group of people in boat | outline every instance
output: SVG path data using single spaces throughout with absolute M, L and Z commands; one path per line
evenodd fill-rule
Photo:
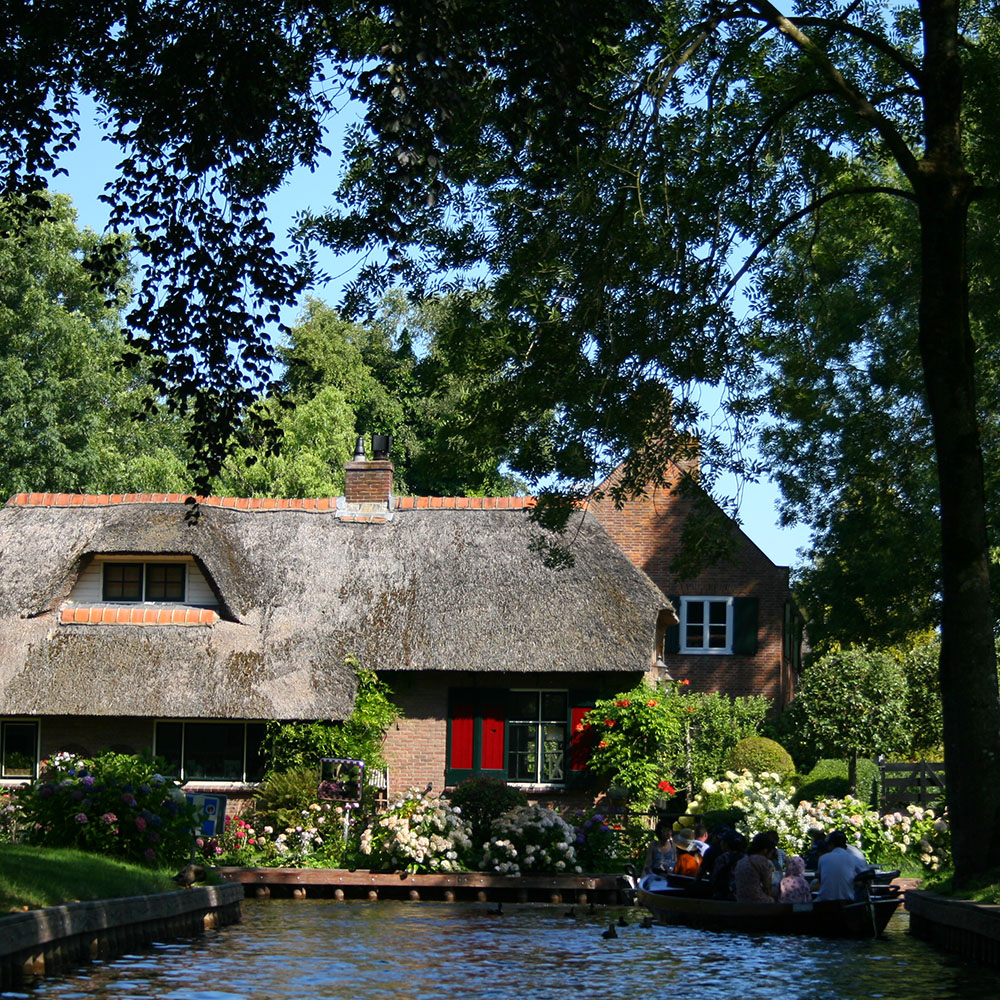
M 870 868 L 861 851 L 849 843 L 843 831 L 826 832 L 820 829 L 810 830 L 811 846 L 804 857 L 797 855 L 787 856 L 779 846 L 779 835 L 773 830 L 757 833 L 748 841 L 744 835 L 728 827 L 718 827 L 710 833 L 704 824 L 675 832 L 669 820 L 661 820 L 655 828 L 655 839 L 648 847 L 643 874 L 684 875 L 693 879 L 701 894 L 715 899 L 754 903 L 798 903 L 855 898 L 855 876 Z

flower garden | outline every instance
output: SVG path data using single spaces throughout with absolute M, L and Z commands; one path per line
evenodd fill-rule
M 650 836 L 650 814 L 627 817 L 595 809 L 565 811 L 527 802 L 514 788 L 504 797 L 485 779 L 477 789 L 467 782 L 450 798 L 412 789 L 378 813 L 367 808 L 347 813 L 342 805 L 303 799 L 298 809 L 252 809 L 242 816 L 229 816 L 219 837 L 197 839 L 195 849 L 207 863 L 251 867 L 346 867 L 418 873 L 480 871 L 499 875 L 605 873 L 622 871 L 626 864 L 640 865 Z M 108 753 L 90 761 L 61 753 L 45 763 L 44 773 L 32 784 L 0 798 L 0 840 L 74 847 L 163 867 L 179 863 L 190 855 L 195 818 L 178 783 L 159 774 L 152 760 Z M 727 771 L 704 780 L 676 825 L 693 825 L 697 816 L 710 825 L 725 821 L 747 835 L 774 829 L 787 853 L 804 851 L 810 828 L 842 829 L 874 864 L 934 872 L 949 863 L 949 833 L 946 815 L 911 805 L 906 811 L 880 815 L 853 796 L 799 800 L 793 783 L 776 772 Z M 496 815 L 483 814 L 484 803 L 498 802 Z

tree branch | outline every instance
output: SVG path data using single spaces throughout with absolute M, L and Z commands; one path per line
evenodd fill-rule
M 820 71 L 830 82 L 834 90 L 860 118 L 869 124 L 882 138 L 904 175 L 917 187 L 920 182 L 918 162 L 902 136 L 856 87 L 847 80 L 823 50 L 767 0 L 750 0 L 751 7 L 759 12 L 759 16 L 787 37 L 790 42 L 811 59 Z M 832 28 L 837 22 L 828 22 Z
M 745 262 L 728 283 L 719 296 L 718 302 L 727 297 L 753 265 L 757 257 L 787 229 L 803 218 L 814 212 L 827 203 L 839 197 L 875 194 L 888 194 L 902 197 L 915 202 L 917 198 L 913 192 L 888 186 L 863 186 L 839 189 L 827 193 L 817 198 L 801 209 L 792 214 L 757 244 Z

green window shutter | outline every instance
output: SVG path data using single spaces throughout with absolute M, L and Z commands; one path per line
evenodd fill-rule
M 733 642 L 732 649 L 734 655 L 755 655 L 758 650 L 758 599 L 753 597 L 736 597 L 733 603 Z
M 663 651 L 664 655 L 677 654 L 680 648 L 680 626 L 678 624 L 666 628 L 664 635 L 664 647 Z M 681 598 L 676 595 L 668 595 L 668 599 L 673 607 L 678 617 L 680 616 Z

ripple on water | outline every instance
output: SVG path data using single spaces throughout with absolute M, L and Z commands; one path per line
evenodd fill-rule
M 773 1000 L 965 1000 L 995 996 L 995 973 L 944 957 L 906 934 L 907 917 L 896 916 L 885 939 L 868 943 L 773 937 L 758 938 L 677 928 L 639 928 L 637 910 L 625 913 L 631 925 L 618 929 L 615 939 L 600 936 L 619 909 L 567 918 L 562 907 L 510 906 L 500 918 L 475 905 L 273 900 L 247 903 L 244 924 L 210 933 L 187 946 L 159 945 L 141 956 L 90 967 L 79 975 L 41 982 L 23 995 L 35 1000 L 279 1000 L 362 998 L 366 1000 L 433 1000 L 447 996 L 484 1000 L 574 1000 L 586 995 L 608 995 L 620 1000 Z

